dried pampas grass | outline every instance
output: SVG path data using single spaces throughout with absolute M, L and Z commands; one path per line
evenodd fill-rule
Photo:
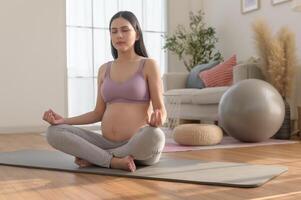
M 297 63 L 298 61 L 296 53 L 296 45 L 295 34 L 291 31 L 290 31 L 288 27 L 285 27 L 281 28 L 278 34 L 278 40 L 284 52 L 285 62 L 285 69 L 283 82 L 284 88 L 284 96 L 290 96 L 292 92 L 293 79 L 297 68 Z
M 257 49 L 260 59 L 260 67 L 267 81 L 273 85 L 279 92 L 283 97 L 288 97 L 291 95 L 293 79 L 294 72 L 296 68 L 297 62 L 295 39 L 294 34 L 286 27 L 279 30 L 277 37 L 273 37 L 272 32 L 267 23 L 262 20 L 258 20 L 253 23 L 252 29 L 253 28 Z
M 280 44 L 279 44 L 278 40 L 274 39 L 273 38 L 269 51 L 270 52 L 269 55 L 268 60 L 269 62 L 267 74 L 268 81 L 278 90 L 282 97 L 283 95 L 284 97 L 284 88 L 283 81 L 285 73 L 285 68 L 284 64 L 285 64 L 284 52 Z
M 255 34 L 255 40 L 258 52 L 260 59 L 260 63 L 259 67 L 260 67 L 264 75 L 267 76 L 267 74 L 269 63 L 268 58 L 270 57 L 269 55 L 269 51 L 265 50 L 271 48 L 272 39 L 271 35 L 271 30 L 263 20 L 259 20 L 254 23 L 253 23 L 252 27 Z M 262 67 L 265 66 L 267 67 Z

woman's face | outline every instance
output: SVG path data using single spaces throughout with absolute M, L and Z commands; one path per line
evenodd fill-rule
M 126 51 L 132 48 L 133 48 L 135 41 L 138 39 L 137 34 L 130 22 L 125 19 L 121 17 L 114 19 L 111 24 L 110 36 L 111 36 L 112 43 L 114 47 L 117 51 Z

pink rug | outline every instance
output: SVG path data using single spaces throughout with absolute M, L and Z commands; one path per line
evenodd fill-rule
M 209 146 L 185 146 L 177 144 L 172 138 L 168 137 L 166 139 L 166 143 L 163 152 L 181 152 L 186 151 L 201 150 L 216 149 L 231 148 L 252 147 L 257 146 L 285 144 L 289 144 L 298 143 L 298 141 L 289 140 L 269 139 L 263 142 L 253 143 L 249 143 L 241 142 L 232 137 L 228 136 L 225 136 L 222 140 L 220 144 Z
M 289 144 L 298 143 L 298 141 L 289 140 L 269 139 L 263 142 L 255 143 L 249 143 L 241 142 L 232 137 L 228 136 L 223 137 L 223 138 L 220 144 L 209 146 L 185 146 L 177 144 L 172 138 L 172 130 L 165 127 L 161 127 L 161 129 L 165 132 L 166 136 L 166 141 L 165 146 L 163 150 L 163 152 L 178 152 L 189 151 L 198 150 L 219 149 L 232 148 L 251 147 L 258 146 L 282 144 Z M 98 131 L 93 131 L 99 133 L 100 133 L 99 129 Z

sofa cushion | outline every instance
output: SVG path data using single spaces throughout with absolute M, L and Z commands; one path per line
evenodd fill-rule
M 186 87 L 187 88 L 198 88 L 200 89 L 205 87 L 204 83 L 203 82 L 199 77 L 199 73 L 202 71 L 207 70 L 215 66 L 220 62 L 217 61 L 212 61 L 212 62 L 195 66 L 190 72 L 187 78 Z
M 232 84 L 233 80 L 233 68 L 236 64 L 236 55 L 234 55 L 231 57 L 226 61 L 208 70 L 203 71 L 199 73 L 199 77 L 201 78 L 204 83 L 206 87 L 212 87 L 225 86 L 229 86 Z
M 163 94 L 166 99 L 169 103 L 176 103 L 176 102 L 188 104 L 192 104 L 192 98 L 195 93 L 201 89 L 191 89 L 188 88 L 184 89 L 175 89 L 169 90 Z
M 176 89 L 170 90 L 164 93 L 164 96 L 169 103 L 175 103 L 175 101 L 178 101 L 183 104 L 218 104 L 221 98 L 224 93 L 229 87 L 215 87 L 213 88 L 193 89 L 185 88 L 187 89 Z
M 224 87 L 205 88 L 201 89 L 195 96 L 194 94 L 193 101 L 191 101 L 195 104 L 217 104 L 219 103 L 222 96 L 226 91 L 229 87 L 227 86 L 222 86 Z

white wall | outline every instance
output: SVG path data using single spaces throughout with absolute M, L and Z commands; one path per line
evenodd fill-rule
M 222 53 L 225 59 L 233 54 L 237 55 L 239 60 L 244 60 L 254 55 L 256 56 L 256 51 L 255 44 L 251 27 L 252 22 L 258 18 L 265 19 L 275 33 L 283 26 L 288 26 L 296 34 L 297 52 L 300 62 L 301 54 L 301 25 L 300 27 L 301 12 L 294 12 L 292 9 L 292 1 L 276 5 L 271 5 L 271 0 L 260 0 L 260 9 L 255 11 L 244 14 L 241 13 L 241 0 L 222 1 L 218 0 L 203 0 L 203 9 L 205 13 L 205 17 L 207 24 L 216 28 L 217 34 L 219 41 L 217 47 Z M 299 67 L 297 75 L 297 79 L 295 87 L 295 97 L 291 100 L 293 105 L 295 104 L 301 106 L 301 87 L 300 89 L 301 81 L 301 70 Z M 296 116 L 295 112 L 292 116 Z
M 175 31 L 178 25 L 182 25 L 185 27 L 187 27 L 189 23 L 189 12 L 191 11 L 195 13 L 200 10 L 201 10 L 202 6 L 202 0 L 168 0 L 168 14 L 167 25 L 168 33 L 171 34 Z M 166 69 L 170 72 L 179 71 L 187 71 L 185 66 L 184 66 L 183 62 L 178 60 L 177 56 L 171 53 L 168 53 L 168 69 Z
M 4 0 L 0 2 L 0 22 L 1 26 L 0 39 L 0 105 L 0 133 L 7 132 L 16 132 L 43 131 L 47 124 L 42 121 L 41 118 L 43 111 L 50 107 L 56 110 L 63 115 L 67 114 L 66 66 L 65 1 L 61 0 Z
M 67 113 L 67 96 L 66 65 L 66 36 L 65 17 L 66 13 L 64 0 L 4 0 L 0 2 L 0 22 L 1 26 L 0 41 L 0 127 L 0 133 L 33 132 L 37 132 L 44 131 L 48 124 L 41 120 L 42 114 L 46 109 L 52 108 L 66 117 Z M 170 31 L 173 31 L 178 24 L 187 24 L 189 21 L 189 11 L 198 11 L 201 7 L 201 0 L 168 0 L 168 26 Z M 175 56 L 171 56 L 169 62 L 170 69 L 176 71 L 186 71 L 185 66 Z
M 288 26 L 291 30 L 295 32 L 299 51 L 297 55 L 301 56 L 301 27 L 300 25 L 301 13 L 292 11 L 291 6 L 291 2 L 275 5 L 271 5 L 271 0 L 264 0 L 260 1 L 260 9 L 255 11 L 244 14 L 241 13 L 241 0 L 222 1 L 218 0 L 203 0 L 203 3 L 206 21 L 210 25 L 216 28 L 217 34 L 219 41 L 218 47 L 222 52 L 225 58 L 230 56 L 234 53 L 237 54 L 239 60 L 243 60 L 253 55 L 256 55 L 254 39 L 253 38 L 253 33 L 251 27 L 252 22 L 259 18 L 262 18 L 266 20 L 275 34 L 282 26 Z

